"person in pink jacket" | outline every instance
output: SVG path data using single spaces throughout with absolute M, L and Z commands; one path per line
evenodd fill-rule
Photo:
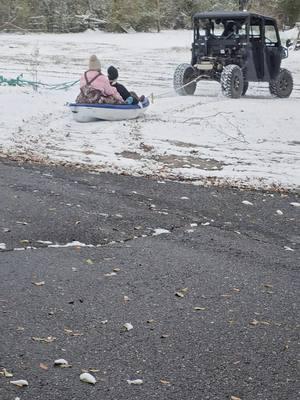
M 124 104 L 124 101 L 119 93 L 115 87 L 111 86 L 109 81 L 107 77 L 101 73 L 101 64 L 99 60 L 96 55 L 92 55 L 89 60 L 89 69 L 81 76 L 80 83 L 80 93 L 76 100 L 77 103 L 86 104 L 93 104 L 97 103 L 110 104 Z

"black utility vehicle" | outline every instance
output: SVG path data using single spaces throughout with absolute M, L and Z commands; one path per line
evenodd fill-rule
M 182 64 L 177 67 L 174 76 L 174 88 L 181 95 L 193 95 L 196 89 L 197 82 L 201 80 L 214 80 L 220 82 L 224 95 L 233 98 L 239 98 L 247 92 L 249 82 L 268 82 L 271 94 L 282 98 L 289 97 L 293 89 L 293 78 L 289 71 L 281 68 L 281 60 L 288 57 L 288 50 L 282 46 L 276 22 L 273 18 L 247 12 L 208 12 L 195 14 L 193 19 L 194 31 L 194 40 L 192 46 L 192 59 L 191 64 Z

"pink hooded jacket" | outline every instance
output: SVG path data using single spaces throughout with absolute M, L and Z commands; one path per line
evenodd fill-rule
M 113 96 L 118 102 L 123 103 L 125 103 L 124 102 L 121 96 L 118 92 L 116 88 L 110 85 L 110 83 L 107 77 L 106 76 L 101 74 L 101 75 L 91 83 L 91 87 L 102 91 L 105 96 Z M 95 70 L 91 70 L 87 71 L 87 77 L 89 81 L 90 81 L 99 74 L 99 72 Z M 86 85 L 86 81 L 84 73 L 81 77 L 80 82 L 80 88 L 81 88 Z

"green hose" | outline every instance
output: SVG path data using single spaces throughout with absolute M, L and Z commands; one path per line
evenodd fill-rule
M 9 79 L 5 78 L 4 76 L 0 75 L 0 86 L 17 86 L 22 87 L 27 86 L 31 86 L 35 88 L 42 87 L 51 90 L 66 90 L 77 84 L 79 80 L 74 81 L 70 81 L 57 84 L 49 84 L 38 81 L 38 82 L 23 79 L 23 73 L 15 78 Z

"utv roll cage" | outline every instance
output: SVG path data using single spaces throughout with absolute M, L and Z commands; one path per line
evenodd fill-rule
M 194 42 L 198 40 L 201 35 L 200 31 L 201 27 L 205 30 L 208 35 L 215 35 L 215 25 L 214 21 L 219 21 L 220 24 L 223 24 L 224 28 L 228 21 L 234 22 L 242 28 L 242 26 L 245 26 L 244 38 L 248 43 L 251 38 L 255 38 L 253 31 L 251 33 L 251 27 L 256 26 L 260 26 L 260 36 L 261 40 L 269 39 L 266 35 L 266 26 L 272 26 L 277 27 L 277 23 L 275 19 L 271 17 L 259 15 L 260 14 L 245 12 L 206 12 L 202 13 L 196 13 L 193 18 L 194 34 Z M 277 47 L 281 47 L 281 41 L 279 33 L 277 29 L 275 29 L 276 37 L 276 41 L 272 43 Z M 203 25 L 205 24 L 200 22 L 207 20 L 207 26 Z M 234 33 L 238 33 L 238 31 Z

